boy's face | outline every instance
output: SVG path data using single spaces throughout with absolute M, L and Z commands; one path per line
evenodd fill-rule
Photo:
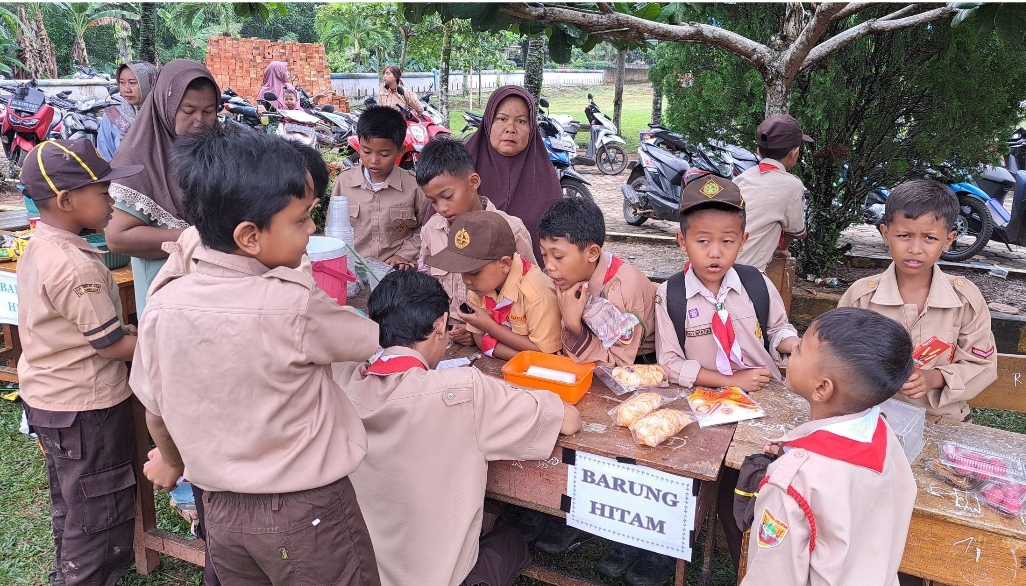
M 507 256 L 489 263 L 474 271 L 461 273 L 461 277 L 467 288 L 482 297 L 494 293 L 504 284 L 512 265 L 512 258 Z
M 68 192 L 74 211 L 76 221 L 83 227 L 99 231 L 104 229 L 112 217 L 114 200 L 108 193 L 110 182 L 101 182 L 87 185 Z
M 399 150 L 396 144 L 385 138 L 359 138 L 360 156 L 362 165 L 367 168 L 372 178 L 383 180 L 391 172 L 395 165 Z
M 957 233 L 949 230 L 946 222 L 929 213 L 912 220 L 898 212 L 889 224 L 880 224 L 879 230 L 889 250 L 897 272 L 909 275 L 916 275 L 924 273 L 931 273 L 942 252 L 950 247 Z
M 822 377 L 818 371 L 823 359 L 829 357 L 823 355 L 827 352 L 815 332 L 815 327 L 810 327 L 798 344 L 793 349 L 788 362 L 784 384 L 787 389 L 810 401 L 813 392 Z
M 474 171 L 463 176 L 457 176 L 446 173 L 438 175 L 422 187 L 423 192 L 438 214 L 442 215 L 451 224 L 457 216 L 473 211 L 479 211 L 484 209 L 477 191 L 481 182 L 480 176 Z
M 563 238 L 543 238 L 538 241 L 546 273 L 553 281 L 559 290 L 564 291 L 583 281 L 587 281 L 591 278 L 601 254 L 601 248 L 595 244 L 590 244 L 582 250 L 576 245 L 569 242 Z
M 283 98 L 283 103 L 285 104 L 286 108 L 290 110 L 295 109 L 298 103 L 298 99 L 296 95 L 290 93 L 286 93 Z
M 317 200 L 314 196 L 312 180 L 308 177 L 304 191 L 304 198 L 292 198 L 287 206 L 274 215 L 269 223 L 259 234 L 260 252 L 254 257 L 270 269 L 283 266 L 295 269 L 299 267 L 310 237 L 316 228 L 310 214 Z
M 697 277 L 714 293 L 718 292 L 719 284 L 727 271 L 732 267 L 748 236 L 743 230 L 741 218 L 736 214 L 716 209 L 703 209 L 692 213 L 686 234 L 677 233 L 677 240 L 682 252 L 686 253 Z M 715 288 L 708 285 L 714 284 Z

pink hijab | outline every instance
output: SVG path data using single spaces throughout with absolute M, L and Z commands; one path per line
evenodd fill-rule
M 282 100 L 285 89 L 295 89 L 288 81 L 288 63 L 281 61 L 272 61 L 264 71 L 263 76 L 262 85 L 258 92 L 257 99 L 262 100 L 264 93 L 269 91 L 273 92 L 278 96 L 278 100 L 271 103 L 275 108 L 281 110 L 287 108 Z

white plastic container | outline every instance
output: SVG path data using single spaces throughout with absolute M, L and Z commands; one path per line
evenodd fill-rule
M 923 429 L 924 431 L 926 409 L 916 405 L 894 398 L 887 400 L 880 405 L 883 414 L 892 430 L 895 434 L 909 462 L 913 462 L 924 446 Z

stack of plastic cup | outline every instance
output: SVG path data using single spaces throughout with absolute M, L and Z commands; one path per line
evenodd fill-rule
M 325 236 L 342 240 L 346 243 L 350 250 L 355 251 L 355 234 L 351 224 L 348 199 L 344 196 L 331 196 L 329 202 L 325 224 Z M 350 297 L 355 297 L 360 291 L 360 282 L 349 283 L 347 292 Z M 356 274 L 356 259 L 354 254 L 348 254 L 347 259 L 348 269 L 352 274 Z

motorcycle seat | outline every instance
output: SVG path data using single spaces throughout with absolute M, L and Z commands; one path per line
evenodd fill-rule
M 683 173 L 691 169 L 691 165 L 685 160 L 675 157 L 670 153 L 662 149 L 654 148 L 648 148 L 648 154 L 661 165 L 669 169 L 675 173 Z

